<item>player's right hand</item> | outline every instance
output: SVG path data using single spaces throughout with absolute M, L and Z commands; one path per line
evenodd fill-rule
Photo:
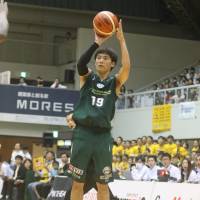
M 73 113 L 70 113 L 70 114 L 66 116 L 66 119 L 67 125 L 70 129 L 74 129 L 76 127 L 76 123 L 74 121 L 72 115 L 73 117 Z

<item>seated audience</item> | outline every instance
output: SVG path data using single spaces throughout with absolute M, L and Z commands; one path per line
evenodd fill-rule
M 147 164 L 149 168 L 148 168 L 147 172 L 144 177 L 143 180 L 148 181 L 158 181 L 158 170 L 161 169 L 157 164 L 157 160 L 156 156 L 152 155 L 149 155 L 147 160 Z
M 196 183 L 197 181 L 197 172 L 196 174 L 195 170 L 192 169 L 192 165 L 190 160 L 185 158 L 184 160 L 183 158 L 183 162 L 182 160 L 180 171 L 181 169 L 181 182 L 192 183 Z
M 53 88 L 68 88 L 66 86 L 61 84 L 58 78 L 56 78 L 54 82 L 50 87 Z
M 26 84 L 25 79 L 24 77 L 20 77 L 18 85 L 23 86 L 27 86 L 27 82 Z
M 15 158 L 18 154 L 19 155 L 23 157 L 24 157 L 24 154 L 21 148 L 21 144 L 20 143 L 16 143 L 14 147 L 14 150 L 12 151 L 11 158 L 11 165 L 14 165 L 15 163 Z
M 137 158 L 136 156 L 135 162 L 135 166 L 133 166 L 131 170 L 131 174 L 132 180 L 140 181 L 144 180 L 147 175 L 148 171 L 148 167 L 145 164 L 145 157 L 143 156 L 138 156 Z
M 163 153 L 161 158 L 162 162 L 163 168 L 164 169 L 169 173 L 169 180 L 167 181 L 172 182 L 180 182 L 181 178 L 181 176 L 179 168 L 175 166 L 172 164 L 171 163 L 171 155 L 167 153 Z

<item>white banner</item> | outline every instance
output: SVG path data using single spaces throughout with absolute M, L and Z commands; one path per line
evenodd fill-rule
M 110 190 L 112 191 L 113 195 L 114 196 L 120 199 L 135 200 L 151 200 L 151 197 L 153 186 L 152 182 L 139 182 L 135 181 L 119 180 L 114 180 L 114 182 L 109 183 Z
M 199 184 L 195 184 L 177 183 L 171 183 L 157 182 L 154 187 L 153 193 L 151 199 L 152 200 L 199 200 L 200 198 L 200 189 L 199 191 L 200 186 Z
M 183 103 L 180 103 L 179 106 L 179 119 L 194 119 L 196 115 L 196 106 L 194 102 L 187 102 Z
M 120 199 L 129 200 L 200 200 L 200 184 L 196 184 L 176 183 L 152 182 L 142 182 L 134 181 L 120 180 L 116 180 L 113 182 L 109 183 L 109 186 L 114 196 Z

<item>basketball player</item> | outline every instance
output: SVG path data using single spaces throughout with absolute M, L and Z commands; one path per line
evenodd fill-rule
M 110 48 L 98 49 L 101 44 L 109 38 L 103 38 L 95 34 L 95 41 L 80 58 L 77 64 L 78 72 L 80 76 L 80 99 L 73 113 L 67 116 L 68 127 L 74 128 L 71 162 L 67 173 L 73 177 L 73 182 L 71 196 L 72 200 L 83 200 L 83 188 L 86 175 L 86 171 L 91 160 L 94 164 L 95 170 L 95 178 L 98 191 L 97 196 L 98 200 L 109 200 L 109 191 L 107 183 L 112 181 L 112 145 L 113 141 L 111 135 L 111 121 L 113 118 L 115 110 L 115 102 L 120 92 L 121 86 L 127 81 L 130 70 L 130 60 L 122 28 L 122 24 L 120 20 L 116 36 L 119 42 L 121 50 L 121 68 L 118 74 L 114 76 L 109 76 L 110 72 L 115 66 L 117 62 L 117 55 Z M 95 51 L 95 63 L 96 73 L 87 67 L 87 65 Z
M 5 40 L 7 36 L 9 26 L 7 17 L 8 13 L 8 11 L 7 2 L 4 2 L 4 0 L 0 0 L 0 43 L 3 43 Z

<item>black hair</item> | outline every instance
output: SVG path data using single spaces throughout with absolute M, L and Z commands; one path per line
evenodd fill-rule
M 94 56 L 95 60 L 98 54 L 105 54 L 110 55 L 108 56 L 112 59 L 110 60 L 116 64 L 118 59 L 118 57 L 116 53 L 113 49 L 109 48 L 102 48 L 98 50 L 97 50 Z
M 161 156 L 163 160 L 164 157 L 168 157 L 171 161 L 171 155 L 169 153 L 165 153 L 165 151 Z
M 16 155 L 15 157 L 15 161 L 17 159 L 23 160 L 23 157 L 20 155 Z
M 135 160 L 136 162 L 140 160 L 144 163 L 145 163 L 145 157 L 142 155 L 140 155 L 136 157 Z
M 67 152 L 61 152 L 60 154 L 60 158 L 62 155 L 66 155 L 68 158 L 69 156 Z
M 157 157 L 154 155 L 148 155 L 148 159 L 153 158 L 156 163 L 157 161 Z

